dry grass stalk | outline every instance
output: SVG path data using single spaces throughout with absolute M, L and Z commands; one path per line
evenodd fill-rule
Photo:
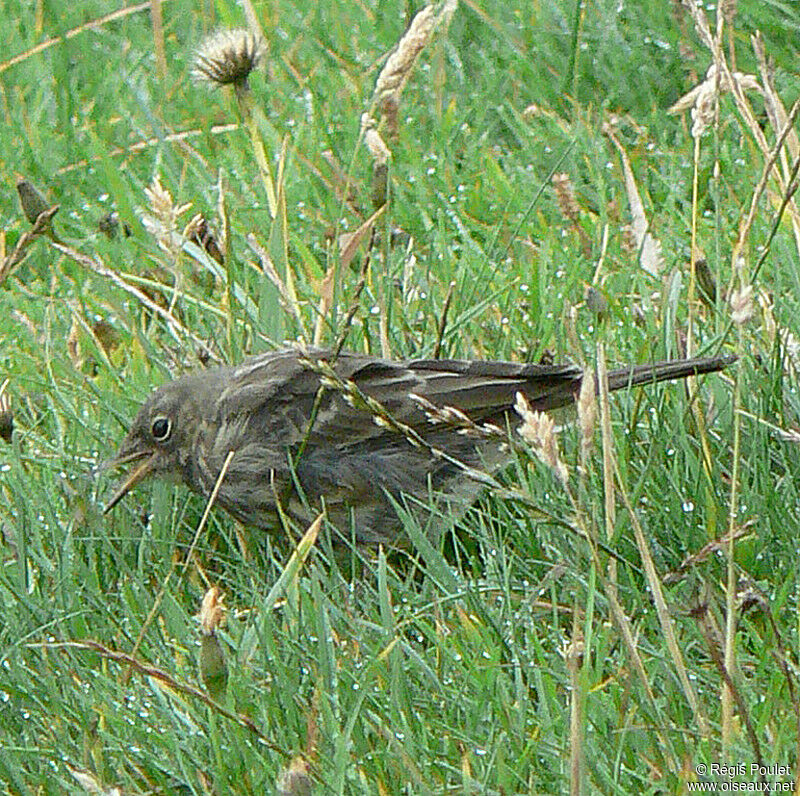
M 384 212 L 384 207 L 381 206 L 365 221 L 353 232 L 342 234 L 339 239 L 339 265 L 343 268 L 349 267 L 361 243 L 369 239 L 374 225 Z
M 150 6 L 150 0 L 145 0 L 140 3 L 115 10 L 107 14 L 88 21 L 76 27 L 39 42 L 27 50 L 5 61 L 0 63 L 0 74 L 12 67 L 54 46 L 63 45 L 68 41 L 88 31 L 97 31 L 108 23 L 148 10 Z
M 8 254 L 0 264 L 0 286 L 4 282 L 24 258 L 28 249 L 39 236 L 47 234 L 52 228 L 51 224 L 53 216 L 59 211 L 59 205 L 54 205 L 39 215 L 31 228 L 21 235 L 13 251 Z
M 619 494 L 628 513 L 654 603 L 666 644 L 685 695 L 692 709 L 700 734 L 705 737 L 709 737 L 709 725 L 687 673 L 683 658 L 675 633 L 673 621 L 664 596 L 662 585 L 657 572 L 647 540 L 637 514 L 631 503 L 618 469 L 615 473 Z
M 258 258 L 263 272 L 278 290 L 280 304 L 285 312 L 293 317 L 301 326 L 303 339 L 305 339 L 305 330 L 303 326 L 302 314 L 297 300 L 293 298 L 287 286 L 278 273 L 273 261 L 266 249 L 260 244 L 253 233 L 248 233 L 246 240 L 248 245 Z
M 589 370 L 585 370 L 583 376 L 577 403 L 577 412 L 581 438 L 580 443 L 580 451 L 581 461 L 586 464 L 593 445 L 594 432 L 597 420 L 597 405 L 594 373 Z
M 451 281 L 449 285 L 440 316 L 437 328 L 437 336 L 431 355 L 433 359 L 438 359 L 440 355 L 447 321 L 447 317 L 456 285 L 456 281 Z
M 750 212 L 740 223 L 738 235 L 733 247 L 731 287 L 738 282 L 738 290 L 729 289 L 732 319 L 737 326 L 740 347 L 742 343 L 742 326 L 753 316 L 752 281 L 758 270 L 758 264 L 750 277 L 745 274 L 742 255 L 760 197 L 767 185 L 768 176 L 773 176 L 783 195 L 780 212 L 789 207 L 797 244 L 800 251 L 800 220 L 793 202 L 791 185 L 787 186 L 786 169 L 782 175 L 775 164 L 791 125 L 785 124 L 781 130 L 776 130 L 778 144 L 771 150 L 746 97 L 746 89 L 756 88 L 769 106 L 769 89 L 762 89 L 753 76 L 742 75 L 731 69 L 726 61 L 722 45 L 724 23 L 732 19 L 733 9 L 731 4 L 719 9 L 716 36 L 711 36 L 704 10 L 691 0 L 682 0 L 690 12 L 700 36 L 712 54 L 713 63 L 706 80 L 696 91 L 693 113 L 694 159 L 692 224 L 692 267 L 689 292 L 688 353 L 692 353 L 693 300 L 696 277 L 699 162 L 700 158 L 700 135 L 710 123 L 719 124 L 718 96 L 721 89 L 730 89 L 744 127 L 748 129 L 764 156 L 765 162 L 762 177 L 753 194 Z M 730 753 L 736 730 L 734 722 L 734 703 L 741 699 L 728 673 L 736 670 L 736 584 L 735 549 L 741 430 L 740 403 L 740 378 L 735 377 L 733 402 L 734 410 L 733 458 L 728 512 L 726 606 L 724 662 L 716 651 L 715 660 L 724 679 L 721 694 L 721 720 L 723 756 Z M 706 436 L 702 432 L 704 420 L 697 404 L 693 402 L 692 409 L 701 432 L 705 467 L 710 473 L 710 457 Z M 731 63 L 734 54 L 731 36 Z M 777 110 L 773 115 L 777 122 Z
M 763 94 L 765 102 L 765 109 L 773 131 L 777 132 L 787 127 L 787 113 L 784 105 L 774 86 L 774 69 L 768 64 L 762 36 L 758 32 L 750 38 L 758 65 L 763 88 Z M 788 151 L 793 159 L 800 155 L 800 144 L 797 133 L 790 127 L 786 140 Z M 784 151 L 781 154 L 784 177 L 788 177 L 789 167 Z
M 376 210 L 386 204 L 388 196 L 389 160 L 391 153 L 377 129 L 375 120 L 367 114 L 363 114 L 361 130 L 365 144 L 373 159 L 371 198 L 372 207 Z
M 776 167 L 776 163 L 780 155 L 784 154 L 784 145 L 793 129 L 794 123 L 800 113 L 800 101 L 796 101 L 778 134 L 775 146 L 767 154 L 761 176 L 753 192 L 748 213 L 741 219 L 736 241 L 732 250 L 732 261 L 735 271 L 739 255 L 743 250 L 751 228 L 755 220 L 760 199 L 767 186 L 770 176 L 775 176 L 784 188 L 785 205 L 789 210 L 795 236 L 796 246 L 800 252 L 800 215 L 790 194 L 793 181 L 791 170 L 782 178 Z M 795 157 L 795 163 L 799 162 Z
M 507 443 L 507 433 L 497 425 L 487 423 L 479 424 L 474 421 L 464 412 L 454 407 L 446 406 L 437 406 L 424 397 L 414 393 L 409 393 L 409 398 L 413 401 L 425 412 L 427 420 L 434 425 L 443 425 L 460 434 L 471 437 L 487 439 L 496 439 L 505 444 Z
M 364 138 L 364 142 L 373 159 L 374 163 L 380 165 L 387 163 L 392 153 L 378 132 L 375 120 L 367 114 L 362 114 L 361 128 Z
M 108 148 L 103 154 L 77 160 L 62 166 L 54 171 L 54 175 L 61 175 L 84 169 L 88 166 L 103 159 L 112 157 L 134 155 L 150 149 L 161 147 L 165 143 L 181 143 L 188 147 L 190 139 L 196 139 L 206 135 L 219 136 L 234 132 L 239 129 L 238 123 L 215 124 L 208 130 L 196 128 L 166 134 L 160 137 L 153 137 L 146 139 L 142 139 L 126 146 Z
M 727 91 L 734 91 L 734 84 L 739 92 L 754 91 L 763 95 L 763 91 L 755 76 L 739 72 L 720 72 L 715 62 L 708 69 L 704 81 L 685 94 L 668 109 L 668 114 L 677 114 L 691 109 L 693 120 L 692 137 L 699 137 L 714 120 L 716 101 L 721 93 Z
M 757 300 L 761 312 L 762 326 L 762 332 L 765 350 L 772 350 L 777 338 L 783 352 L 783 363 L 787 377 L 792 380 L 796 380 L 800 371 L 800 340 L 787 328 L 778 323 L 774 314 L 774 304 L 772 296 L 766 291 L 762 289 L 758 291 Z
M 185 326 L 170 312 L 155 302 L 139 289 L 129 284 L 118 274 L 106 266 L 97 256 L 91 257 L 63 244 L 52 242 L 52 246 L 70 259 L 101 277 L 110 281 L 134 297 L 148 310 L 161 317 L 176 341 L 183 344 L 189 338 L 198 349 L 207 349 L 207 343 L 192 332 Z M 209 351 L 209 357 L 220 365 L 222 361 L 218 354 Z
M 496 487 L 497 481 L 488 473 L 468 465 L 429 443 L 414 428 L 394 418 L 380 402 L 362 392 L 355 382 L 341 378 L 329 363 L 323 360 L 310 360 L 305 358 L 301 360 L 303 365 L 319 375 L 321 384 L 324 388 L 336 390 L 353 407 L 370 413 L 376 425 L 393 431 L 403 436 L 412 445 L 426 450 L 430 455 L 448 462 L 472 479 L 487 486 Z
M 732 72 L 725 58 L 721 45 L 722 13 L 718 18 L 718 30 L 716 39 L 711 36 L 704 10 L 691 0 L 683 0 L 683 4 L 688 8 L 702 39 L 711 52 L 714 60 L 715 77 L 718 84 L 730 89 L 741 118 L 769 164 L 769 170 L 776 180 L 780 194 L 787 196 L 790 187 L 787 183 L 791 179 L 787 163 L 782 174 L 774 165 L 773 152 L 781 147 L 771 148 L 753 110 L 748 103 L 745 93 L 755 79 L 753 76 Z M 775 102 L 777 96 L 772 88 L 770 79 L 765 77 L 763 86 L 758 86 L 758 90 L 765 98 L 768 115 L 775 133 L 781 140 L 788 135 L 787 125 L 781 125 L 780 105 Z M 800 253 L 800 212 L 790 196 L 786 205 L 792 223 L 796 246 Z M 757 59 L 763 62 L 763 47 L 759 58 L 759 41 L 754 38 L 753 43 Z M 761 68 L 762 76 L 768 76 L 768 71 L 765 64 Z M 732 256 L 733 262 L 738 257 L 739 251 L 735 249 Z
M 162 0 L 150 0 L 150 8 L 153 32 L 154 48 L 156 62 L 159 79 L 163 81 L 167 75 L 167 68 L 164 39 L 162 5 Z
M 200 689 L 183 681 L 176 679 L 171 673 L 138 659 L 134 655 L 118 651 L 94 640 L 51 642 L 29 644 L 29 648 L 56 650 L 80 650 L 89 651 L 99 655 L 103 658 L 127 667 L 145 677 L 156 681 L 160 686 L 164 686 L 167 692 L 171 691 L 196 700 L 206 705 L 215 712 L 253 733 L 265 747 L 287 758 L 291 757 L 290 752 L 272 742 L 248 716 L 231 711 L 216 702 Z
M 313 345 L 319 345 L 322 340 L 329 313 L 333 303 L 337 275 L 341 268 L 349 267 L 362 241 L 368 240 L 367 251 L 359 284 L 356 289 L 356 295 L 360 295 L 369 265 L 375 230 L 375 224 L 386 208 L 383 204 L 357 229 L 350 233 L 343 233 L 339 239 L 339 259 L 331 264 L 327 270 L 319 286 L 319 301 L 315 326 L 313 336 Z M 346 334 L 357 307 L 352 307 L 348 314 L 348 319 L 342 334 Z
M 622 165 L 625 188 L 631 215 L 631 229 L 640 258 L 642 268 L 653 276 L 658 276 L 664 268 L 664 259 L 661 244 L 649 231 L 649 225 L 631 164 L 626 152 L 617 138 L 613 128 L 610 123 L 604 123 L 602 130 L 608 136 L 619 152 Z
M 703 9 L 699 7 L 693 0 L 682 0 L 682 4 L 688 11 L 691 16 L 698 34 L 700 38 L 708 49 L 715 52 L 715 42 L 710 29 L 707 18 Z
M 720 0 L 720 14 L 722 18 L 729 27 L 732 23 L 737 10 L 737 0 Z
M 747 705 L 731 676 L 732 670 L 721 654 L 719 648 L 719 640 L 709 613 L 707 604 L 704 604 L 692 613 L 700 620 L 700 627 L 707 645 L 711 657 L 725 685 L 726 693 L 731 694 L 731 700 L 735 701 L 759 766 L 763 768 L 764 764 L 759 741 L 753 725 Z M 723 733 L 726 727 L 723 723 Z M 722 744 L 726 744 L 725 738 Z M 763 783 L 763 775 L 760 778 Z
M 580 796 L 583 773 L 583 754 L 584 710 L 585 689 L 581 672 L 585 651 L 585 643 L 579 620 L 579 613 L 576 607 L 573 613 L 572 638 L 565 652 L 565 660 L 570 680 L 570 796 Z
M 217 186 L 217 219 L 219 228 L 218 243 L 223 259 L 227 258 L 228 250 L 228 245 L 230 238 L 230 224 L 227 209 L 225 183 L 222 169 L 218 171 Z
M 706 560 L 713 555 L 725 551 L 730 542 L 729 532 L 723 536 L 709 542 L 695 553 L 686 556 L 677 569 L 664 575 L 663 579 L 664 585 L 670 585 L 679 581 L 686 573 Z M 755 521 L 748 521 L 734 530 L 734 535 L 736 540 L 754 535 L 753 526 Z

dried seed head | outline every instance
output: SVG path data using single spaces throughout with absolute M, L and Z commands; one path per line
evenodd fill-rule
M 217 241 L 217 239 L 211 229 L 206 218 L 200 213 L 194 215 L 184 229 L 182 237 L 186 240 L 190 241 L 207 252 L 209 256 L 213 259 L 220 265 L 224 265 L 224 255 Z
M 49 209 L 52 205 L 36 187 L 33 183 L 24 178 L 19 178 L 16 183 L 16 187 L 19 195 L 23 212 L 27 220 L 32 224 L 34 223 L 41 213 Z
M 362 117 L 362 128 L 364 131 L 364 141 L 376 165 L 386 164 L 391 154 L 391 152 L 376 128 L 375 120 L 365 114 Z
M 621 246 L 624 252 L 630 256 L 638 256 L 638 247 L 636 241 L 636 237 L 632 225 L 626 222 L 621 229 Z
M 13 430 L 13 413 L 10 398 L 5 392 L 0 392 L 0 438 L 10 444 L 12 440 Z
M 219 588 L 215 586 L 207 591 L 203 599 L 199 616 L 201 632 L 199 660 L 199 665 L 201 678 L 210 696 L 214 699 L 220 701 L 225 695 L 228 678 L 228 667 L 225 651 L 217 635 L 217 631 L 224 620 L 226 607 L 222 604 L 223 596 Z
M 733 290 L 730 297 L 731 313 L 731 317 L 734 323 L 741 326 L 752 318 L 754 314 L 753 289 L 753 285 L 749 284 L 740 289 Z
M 722 16 L 727 24 L 731 26 L 737 10 L 737 0 L 721 0 L 719 9 Z
M 224 620 L 226 609 L 223 603 L 224 596 L 217 586 L 212 586 L 203 597 L 199 617 L 202 635 L 214 635 Z
M 586 290 L 585 297 L 586 306 L 589 311 L 599 316 L 605 315 L 609 309 L 609 302 L 603 292 L 592 285 L 588 285 Z
M 716 280 L 706 258 L 701 255 L 695 261 L 695 274 L 698 286 L 700 290 L 700 297 L 704 300 L 711 306 L 715 305 L 717 294 L 717 289 Z
M 202 41 L 196 52 L 192 73 L 195 80 L 215 86 L 232 85 L 239 90 L 248 89 L 248 75 L 258 67 L 265 54 L 265 44 L 261 37 L 245 29 L 230 29 L 215 32 Z
M 518 432 L 532 448 L 537 457 L 546 465 L 552 469 L 555 474 L 565 486 L 568 481 L 568 470 L 559 453 L 554 420 L 545 413 L 537 411 L 531 409 L 526 397 L 519 391 L 516 396 L 515 409 L 523 420 L 523 424 L 519 427 Z
M 770 349 L 774 343 L 778 329 L 778 325 L 774 313 L 774 303 L 770 294 L 763 290 L 759 290 L 757 300 L 761 313 L 763 332 L 766 342 Z
M 715 102 L 717 95 L 716 86 L 714 80 L 706 80 L 702 85 L 700 90 L 697 95 L 694 106 L 692 107 L 691 114 L 693 122 L 691 132 L 692 138 L 699 138 L 712 123 L 714 118 Z
M 580 213 L 580 209 L 576 200 L 574 190 L 569 175 L 565 173 L 555 173 L 551 179 L 559 208 L 562 213 L 569 221 L 574 222 L 578 220 Z
M 409 27 L 387 60 L 376 81 L 375 94 L 378 99 L 382 101 L 387 96 L 398 98 L 412 70 L 417 57 L 428 42 L 435 26 L 436 18 L 433 6 L 429 4 L 416 14 Z
M 119 214 L 115 211 L 110 211 L 101 217 L 98 222 L 98 230 L 104 234 L 108 240 L 115 240 L 120 230 L 120 223 Z M 124 237 L 130 237 L 130 229 L 127 224 L 123 224 L 122 226 Z
M 281 771 L 276 784 L 276 793 L 280 796 L 310 796 L 312 787 L 312 781 L 308 764 L 303 758 L 297 756 L 291 762 L 288 768 Z
M 157 175 L 145 190 L 145 194 L 152 214 L 143 213 L 141 219 L 143 224 L 148 231 L 156 240 L 161 248 L 174 256 L 176 255 L 182 242 L 181 238 L 177 231 L 177 218 L 191 207 L 191 203 L 176 206 L 169 191 L 161 185 L 160 179 Z

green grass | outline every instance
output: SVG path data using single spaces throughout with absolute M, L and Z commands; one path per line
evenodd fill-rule
M 399 139 L 390 143 L 390 198 L 347 346 L 381 353 L 381 315 L 391 356 L 430 356 L 450 283 L 454 283 L 441 354 L 536 360 L 546 353 L 592 364 L 601 341 L 613 365 L 677 356 L 691 315 L 696 349 L 734 349 L 742 358 L 726 377 L 703 378 L 698 394 L 706 430 L 699 430 L 683 386 L 665 385 L 612 399 L 612 439 L 621 482 L 641 524 L 707 732 L 688 700 L 657 613 L 631 516 L 618 496 L 614 531 L 607 537 L 600 436 L 585 473 L 578 472 L 578 431 L 568 427 L 560 440 L 570 471 L 569 492 L 536 460 L 523 456 L 436 547 L 409 519 L 413 555 L 332 552 L 326 528 L 298 573 L 286 573 L 290 547 L 213 512 L 186 573 L 182 564 L 204 508 L 203 501 L 167 484 L 143 485 L 105 517 L 112 479 L 95 465 L 112 455 L 137 407 L 154 386 L 200 365 L 198 347 L 229 362 L 310 334 L 316 324 L 322 277 L 337 259 L 330 235 L 355 230 L 371 213 L 371 160 L 358 135 L 382 62 L 408 23 L 401 3 L 340 1 L 257 4 L 270 49 L 264 68 L 251 77 L 252 99 L 273 176 L 285 143 L 279 214 L 273 221 L 249 136 L 238 120 L 233 95 L 191 82 L 193 48 L 213 28 L 246 24 L 237 2 L 163 3 L 167 77 L 157 76 L 151 17 L 146 9 L 79 30 L 110 11 L 107 3 L 6 2 L 2 20 L 0 173 L 6 186 L 0 208 L 6 255 L 29 228 L 15 194 L 16 175 L 27 177 L 61 207 L 53 223 L 60 239 L 173 312 L 173 327 L 118 283 L 39 238 L 0 288 L 0 378 L 16 415 L 13 441 L 0 444 L 0 779 L 12 794 L 84 792 L 70 768 L 127 793 L 272 793 L 279 773 L 295 755 L 306 755 L 318 793 L 560 793 L 570 789 L 570 754 L 583 747 L 583 793 L 679 793 L 699 763 L 755 763 L 754 736 L 765 764 L 798 765 L 799 452 L 770 427 L 797 427 L 798 251 L 788 212 L 774 227 L 781 196 L 774 180 L 760 201 L 743 252 L 745 282 L 770 244 L 753 286 L 774 302 L 740 330 L 728 324 L 732 245 L 766 161 L 729 94 L 721 96 L 718 123 L 700 140 L 697 207 L 693 207 L 694 152 L 689 114 L 669 116 L 666 108 L 697 84 L 712 61 L 687 14 L 675 4 L 598 2 L 536 3 L 464 2 L 424 51 L 401 97 Z M 797 37 L 800 15 L 792 5 L 741 0 L 732 26 L 737 70 L 758 74 L 749 36 L 759 29 L 786 109 L 800 96 Z M 192 202 L 177 228 L 201 211 L 220 232 L 218 175 L 231 230 L 224 268 L 190 246 L 171 258 L 141 225 L 147 187 L 157 175 L 176 203 Z M 732 681 L 740 698 L 725 742 L 720 704 L 728 574 L 724 549 L 694 562 L 675 580 L 664 576 L 728 530 L 732 485 L 738 492 L 735 525 L 752 524 L 734 551 L 739 596 Z M 229 611 L 221 641 L 230 674 L 222 708 L 202 699 L 197 615 L 207 582 L 220 585 Z M 657 278 L 643 271 L 622 230 L 630 217 L 619 153 L 601 128 L 614 115 L 652 230 L 664 246 L 665 268 Z M 363 244 L 351 265 L 340 269 L 321 341 L 336 343 L 353 300 L 366 249 Z M 697 212 L 697 236 L 719 288 L 715 306 L 688 302 L 692 214 Z M 296 284 L 300 319 L 285 311 L 246 241 L 251 232 Z M 575 189 L 581 232 L 560 214 L 549 176 L 566 171 Z M 130 226 L 131 237 L 105 238 L 97 222 L 112 209 Z M 609 304 L 601 318 L 583 300 L 602 258 L 598 287 Z M 747 95 L 771 147 L 775 139 L 759 95 Z M 645 680 L 611 607 L 615 595 L 633 639 Z M 735 414 L 733 378 L 738 380 L 742 413 Z M 583 642 L 583 654 L 569 661 L 570 643 Z M 600 538 L 594 554 L 579 528 Z M 606 574 L 612 555 L 617 568 L 615 589 Z M 734 477 L 735 423 L 742 435 Z M 101 649 L 135 657 L 135 668 Z M 16 59 L 53 36 L 51 45 Z M 571 730 L 572 702 L 582 709 Z

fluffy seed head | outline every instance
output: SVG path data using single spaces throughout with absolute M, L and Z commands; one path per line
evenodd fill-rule
M 223 603 L 224 596 L 221 591 L 217 586 L 213 586 L 205 594 L 202 601 L 199 617 L 201 632 L 205 635 L 215 635 L 218 629 L 222 624 L 225 618 L 226 608 Z
M 754 315 L 753 286 L 749 284 L 739 289 L 733 290 L 729 299 L 731 308 L 731 317 L 734 323 L 741 326 L 751 319 Z
M 215 32 L 202 41 L 197 50 L 192 71 L 193 77 L 198 81 L 220 86 L 231 85 L 238 89 L 246 89 L 249 74 L 258 67 L 265 54 L 265 44 L 261 37 L 245 29 L 229 29 Z
M 568 470 L 560 455 L 558 447 L 554 421 L 549 415 L 532 409 L 524 395 L 519 391 L 516 396 L 515 410 L 524 422 L 518 429 L 519 433 L 531 447 L 535 454 L 546 466 L 550 467 L 562 484 L 566 485 L 568 481 Z

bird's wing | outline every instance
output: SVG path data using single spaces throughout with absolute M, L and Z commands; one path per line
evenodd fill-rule
M 572 365 L 549 366 L 487 361 L 449 360 L 418 360 L 398 362 L 352 353 L 343 353 L 334 359 L 330 352 L 316 349 L 305 352 L 290 350 L 253 357 L 232 371 L 229 385 L 223 390 L 217 409 L 220 419 L 246 418 L 250 432 L 288 448 L 305 439 L 307 446 L 322 442 L 332 447 L 387 444 L 387 437 L 398 437 L 395 432 L 374 421 L 373 413 L 356 400 L 354 404 L 346 395 L 348 385 L 353 383 L 359 392 L 378 402 L 392 418 L 422 433 L 429 424 L 426 416 L 412 396 L 417 395 L 440 407 L 452 407 L 464 412 L 475 422 L 500 421 L 513 404 L 517 391 L 523 391 L 534 409 L 546 410 L 570 403 L 579 384 L 582 370 Z M 330 363 L 339 385 L 330 383 L 319 397 L 323 362 Z
M 570 404 L 579 388 L 582 371 L 579 367 L 569 364 L 556 366 L 495 361 L 443 360 L 416 360 L 406 364 L 424 383 L 423 396 L 438 406 L 452 406 L 466 413 L 474 420 L 496 420 L 513 406 L 517 392 L 523 392 L 533 408 L 543 411 Z

